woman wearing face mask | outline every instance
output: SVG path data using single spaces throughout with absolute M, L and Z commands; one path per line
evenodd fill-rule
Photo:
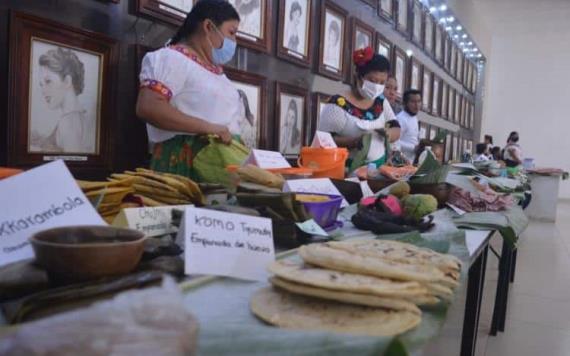
M 324 105 L 318 125 L 318 130 L 332 133 L 338 147 L 347 147 L 351 152 L 351 159 L 349 163 L 352 170 L 363 164 L 374 162 L 378 166 L 382 165 L 386 159 L 385 155 L 386 151 L 384 140 L 384 126 L 387 121 L 394 120 L 395 116 L 387 100 L 383 99 L 384 84 L 387 80 L 390 67 L 388 59 L 381 55 L 375 54 L 371 47 L 355 51 L 353 55 L 356 73 L 354 82 L 351 89 L 342 95 L 336 95 L 330 98 L 328 103 Z
M 169 172 L 197 178 L 192 166 L 193 159 L 205 143 L 198 135 L 216 134 L 223 143 L 231 142 L 233 134 L 239 134 L 239 121 L 243 110 L 238 91 L 223 72 L 222 65 L 231 60 L 236 48 L 236 34 L 239 24 L 239 15 L 231 4 L 223 0 L 200 0 L 193 8 L 182 25 L 166 47 L 146 55 L 143 60 L 140 76 L 140 90 L 136 108 L 138 116 L 147 122 L 147 129 L 149 140 L 153 146 L 151 168 L 158 171 Z

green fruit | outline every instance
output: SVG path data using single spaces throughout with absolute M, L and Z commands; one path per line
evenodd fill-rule
M 403 201 L 403 205 L 404 211 L 406 215 L 415 219 L 419 220 L 425 216 L 431 214 L 437 210 L 438 203 L 435 197 L 431 195 L 427 194 L 416 194 L 407 196 Z
M 391 186 L 391 187 L 389 191 L 389 194 L 393 195 L 400 199 L 402 199 L 410 194 L 411 189 L 408 183 L 404 181 L 400 181 Z

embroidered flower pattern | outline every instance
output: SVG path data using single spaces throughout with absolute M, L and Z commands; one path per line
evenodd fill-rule
M 383 111 L 383 101 L 381 98 L 377 98 L 372 106 L 366 110 L 362 110 L 356 107 L 349 102 L 342 96 L 333 96 L 329 101 L 329 102 L 337 105 L 343 109 L 351 115 L 363 120 L 373 121 L 380 117 Z
M 140 85 L 140 88 L 147 88 L 163 96 L 169 101 L 172 97 L 172 92 L 169 88 L 159 81 L 147 79 L 148 80 L 143 80 Z
M 180 46 L 176 45 L 174 46 L 170 46 L 169 48 L 176 51 L 180 52 L 188 58 L 192 60 L 211 72 L 215 74 L 219 75 L 223 74 L 223 67 L 205 63 L 199 59 L 196 55 L 191 53 L 187 48 Z

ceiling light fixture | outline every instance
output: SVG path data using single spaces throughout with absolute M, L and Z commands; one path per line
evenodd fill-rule
M 430 13 L 435 13 L 437 10 L 437 8 L 433 6 L 429 8 Z
M 447 26 L 446 28 L 445 26 L 445 30 L 449 32 L 450 30 L 451 32 L 452 28 L 451 26 Z
M 455 18 L 452 16 L 451 16 L 447 18 L 447 20 L 450 24 L 451 23 L 455 21 Z
M 456 26 L 456 30 L 459 31 L 461 31 L 463 29 L 461 25 L 457 25 L 459 26 Z
M 446 11 L 447 9 L 447 5 L 444 4 L 440 6 L 439 9 L 441 11 Z

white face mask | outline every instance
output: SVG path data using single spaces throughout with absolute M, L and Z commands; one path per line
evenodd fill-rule
M 370 99 L 374 99 L 382 94 L 383 94 L 385 85 L 381 84 L 377 84 L 367 80 L 363 80 L 362 88 L 361 86 L 359 89 L 359 93 L 365 98 Z

